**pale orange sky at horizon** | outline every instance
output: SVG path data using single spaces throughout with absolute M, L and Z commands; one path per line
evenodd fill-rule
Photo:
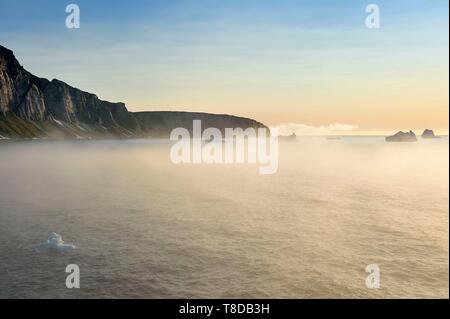
M 12 5 L 7 15 L 0 15 L 0 43 L 13 51 L 22 65 L 36 76 L 59 79 L 82 90 L 93 93 L 103 100 L 125 103 L 130 111 L 188 111 L 227 114 L 252 118 L 271 127 L 291 123 L 316 129 L 343 127 L 335 124 L 342 124 L 353 128 L 346 134 L 360 134 L 364 132 L 392 133 L 401 130 L 420 130 L 430 128 L 441 134 L 449 134 L 449 64 L 448 1 L 440 0 L 426 2 L 415 0 L 379 1 L 381 22 L 379 30 L 366 27 L 366 2 L 357 0 L 340 3 L 332 1 L 293 1 L 261 2 L 246 0 L 237 2 L 192 2 L 176 5 L 135 2 L 120 10 L 82 0 L 82 28 L 75 30 L 65 28 L 58 5 L 30 4 L 26 6 Z

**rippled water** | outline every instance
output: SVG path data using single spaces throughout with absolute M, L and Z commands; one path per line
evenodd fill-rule
M 276 175 L 260 176 L 256 165 L 173 165 L 169 160 L 169 144 L 152 141 L 40 142 L 0 143 L 0 297 L 66 298 L 79 297 L 199 298 L 210 297 L 236 298 L 382 297 L 449 297 L 449 181 L 448 176 L 449 154 L 448 138 L 404 144 L 388 144 L 377 138 L 349 138 L 338 141 L 306 138 L 296 143 L 280 144 L 280 166 Z M 76 245 L 77 249 L 68 252 L 36 250 L 52 231 L 61 234 L 66 243 Z M 66 289 L 64 268 L 71 263 L 79 265 L 81 272 L 81 289 Z M 381 271 L 381 289 L 366 289 L 366 265 L 377 263 Z

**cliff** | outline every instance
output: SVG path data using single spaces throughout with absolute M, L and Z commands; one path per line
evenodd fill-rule
M 255 120 L 235 116 L 185 112 L 129 112 L 124 103 L 116 103 L 100 100 L 96 95 L 82 91 L 56 79 L 51 81 L 35 76 L 24 69 L 17 60 L 12 51 L 0 45 L 0 138 L 66 138 L 70 139 L 83 138 L 126 138 L 149 137 L 168 137 L 172 128 L 181 127 L 192 129 L 192 120 L 197 119 L 202 120 L 202 127 L 215 127 L 222 130 L 226 127 L 236 128 L 259 127 L 266 127 Z

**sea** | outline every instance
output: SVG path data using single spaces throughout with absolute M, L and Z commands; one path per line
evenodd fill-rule
M 44 141 L 0 142 L 0 298 L 449 298 L 449 137 L 406 143 L 386 143 L 383 137 L 344 137 L 332 140 L 322 137 L 298 137 L 296 141 L 279 143 L 278 169 L 274 174 L 260 175 L 258 164 L 175 164 L 170 157 L 171 142 L 162 140 Z M 68 288 L 69 265 L 76 265 L 80 288 Z

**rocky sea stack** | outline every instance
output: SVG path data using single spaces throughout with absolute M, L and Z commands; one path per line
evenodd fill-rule
M 251 119 L 233 116 L 202 113 L 180 112 L 129 112 L 124 103 L 116 103 L 100 100 L 96 95 L 82 91 L 56 79 L 50 81 L 44 78 L 40 78 L 26 71 L 17 60 L 12 51 L 0 45 L 0 139 L 19 138 L 55 138 L 78 139 L 103 138 L 126 138 L 153 137 L 168 138 L 171 130 L 177 127 L 184 127 L 192 131 L 192 120 L 201 119 L 203 127 L 216 127 L 223 131 L 226 128 L 268 128 L 263 124 Z
M 439 136 L 436 136 L 433 131 L 434 130 L 426 129 L 425 129 L 421 136 L 422 138 L 427 139 L 439 138 Z
M 404 132 L 400 131 L 398 132 L 392 136 L 386 137 L 386 141 L 389 142 L 416 142 L 417 140 L 417 138 L 414 132 L 410 131 L 408 132 Z

